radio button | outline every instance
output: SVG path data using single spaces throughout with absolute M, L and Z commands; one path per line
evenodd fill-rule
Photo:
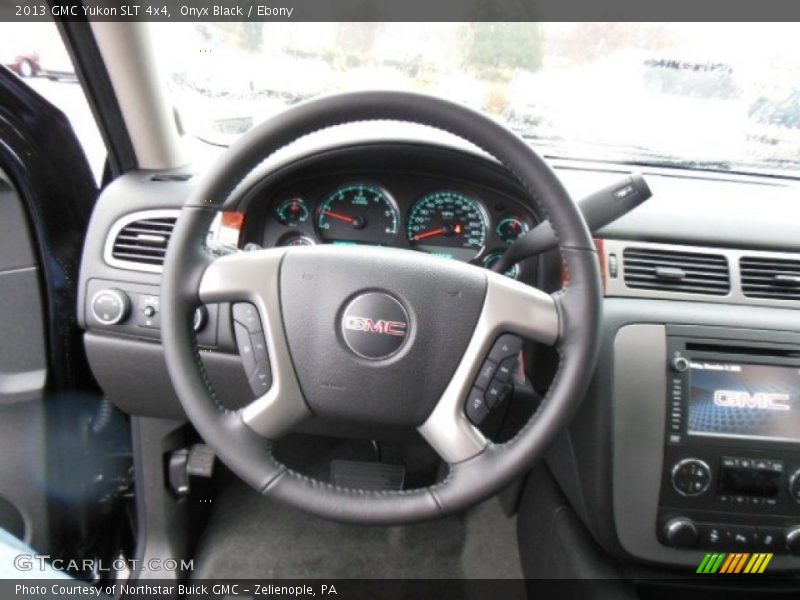
M 710 485 L 711 479 L 711 470 L 707 463 L 701 460 L 693 458 L 689 458 L 680 461 L 673 466 L 672 473 L 672 484 L 675 491 L 684 496 L 688 497 L 701 495 L 707 491 Z
M 688 370 L 690 366 L 690 362 L 686 357 L 678 356 L 673 359 L 672 364 L 672 368 L 677 372 L 684 372 Z

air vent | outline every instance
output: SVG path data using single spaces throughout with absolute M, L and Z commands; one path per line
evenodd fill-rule
M 740 269 L 743 294 L 747 297 L 756 298 L 782 300 L 800 300 L 800 260 L 792 260 L 772 258 L 742 257 L 740 261 Z
M 627 287 L 639 289 L 724 296 L 730 292 L 730 281 L 728 260 L 724 255 L 629 247 L 624 250 L 623 257 L 624 280 Z
M 177 218 L 178 211 L 170 210 L 159 210 L 157 211 L 145 211 L 129 215 L 118 221 L 112 229 L 106 248 L 105 259 L 110 265 L 121 268 L 154 272 L 161 272 L 168 243 Z

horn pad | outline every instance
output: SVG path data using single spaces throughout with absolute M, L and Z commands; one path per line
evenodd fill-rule
M 379 248 L 323 247 L 293 249 L 286 254 L 281 267 L 280 285 L 281 305 L 289 348 L 304 397 L 313 413 L 324 418 L 396 426 L 418 426 L 423 423 L 444 391 L 463 356 L 474 331 L 486 294 L 486 278 L 479 268 L 416 252 Z

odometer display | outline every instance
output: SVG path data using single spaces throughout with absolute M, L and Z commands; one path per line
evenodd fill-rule
M 328 242 L 348 242 L 374 244 L 390 244 L 398 233 L 399 214 L 393 201 L 385 190 L 377 186 L 357 184 L 339 188 L 320 205 L 317 224 L 321 239 Z
M 486 243 L 488 225 L 485 213 L 476 200 L 462 194 L 451 191 L 439 191 L 427 195 L 416 202 L 410 211 L 407 223 L 407 234 L 409 242 L 416 249 L 468 262 L 476 258 L 483 250 Z

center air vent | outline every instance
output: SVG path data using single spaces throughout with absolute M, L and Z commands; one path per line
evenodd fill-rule
M 105 261 L 115 267 L 153 272 L 161 272 L 166 251 L 178 214 L 177 210 L 155 210 L 134 213 L 119 220 L 112 228 L 106 247 L 105 254 Z
M 741 257 L 740 268 L 743 294 L 747 297 L 783 300 L 800 300 L 800 260 L 793 260 L 773 258 Z
M 624 280 L 627 287 L 639 289 L 724 296 L 730 292 L 730 281 L 728 260 L 725 256 L 716 254 L 674 251 L 629 247 L 624 250 L 623 255 Z

